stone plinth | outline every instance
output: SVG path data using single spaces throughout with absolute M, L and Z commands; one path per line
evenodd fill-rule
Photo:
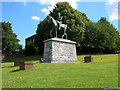
M 85 56 L 84 58 L 84 62 L 87 63 L 89 62 L 93 62 L 93 57 L 89 56 Z
M 21 63 L 20 61 L 19 69 L 22 70 L 32 70 L 33 68 L 33 62 L 31 61 L 22 61 Z
M 43 62 L 50 63 L 61 63 L 72 62 L 76 62 L 77 61 L 76 52 L 76 44 L 75 46 L 76 42 L 65 39 L 55 38 L 50 38 L 52 39 L 45 40 L 44 43 L 44 49 Z

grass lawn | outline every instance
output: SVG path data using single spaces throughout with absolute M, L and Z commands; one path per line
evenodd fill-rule
M 118 86 L 118 55 L 113 54 L 110 54 L 106 55 L 92 55 L 93 59 L 94 57 L 94 62 L 90 63 L 84 63 L 83 60 L 85 55 L 80 55 L 78 56 L 78 60 L 82 62 L 70 63 L 39 63 L 39 60 L 40 56 L 34 56 L 16 59 L 17 60 L 30 60 L 34 62 L 34 66 L 33 70 L 29 71 L 23 71 L 25 70 L 18 71 L 19 67 L 18 66 L 14 67 L 14 63 L 12 61 L 14 60 L 9 60 L 12 62 L 4 62 L 2 65 L 2 87 L 5 88 L 117 88 Z

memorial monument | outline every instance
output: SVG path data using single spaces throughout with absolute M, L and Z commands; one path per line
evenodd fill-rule
M 44 49 L 43 62 L 50 63 L 62 63 L 71 62 L 75 62 L 77 61 L 76 48 L 76 42 L 69 40 L 67 38 L 66 30 L 69 29 L 67 25 L 62 23 L 62 18 L 60 13 L 58 13 L 58 18 L 56 21 L 52 16 L 48 15 L 47 18 L 48 22 L 51 23 L 52 23 L 52 30 L 50 32 L 50 36 L 52 37 L 52 32 L 55 31 L 56 35 L 54 38 L 52 38 L 48 39 L 44 41 Z M 61 38 L 57 38 L 57 31 L 60 30 L 61 30 L 62 27 L 64 31 L 64 32 Z M 63 38 L 65 37 L 66 39 Z

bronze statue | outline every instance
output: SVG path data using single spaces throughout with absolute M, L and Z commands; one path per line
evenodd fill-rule
M 58 17 L 56 21 L 57 21 L 58 25 L 58 29 L 60 30 L 61 29 L 60 25 L 62 24 L 62 18 L 60 13 L 58 13 Z
M 64 30 L 64 34 L 62 36 L 63 39 L 65 35 L 67 40 L 67 36 L 66 31 L 68 27 L 67 24 L 62 24 L 62 18 L 60 13 L 58 13 L 58 17 L 56 21 L 52 16 L 48 15 L 47 18 L 48 22 L 51 23 L 52 23 L 52 30 L 50 31 L 50 35 L 52 38 L 52 34 L 53 30 L 55 30 L 56 36 L 57 39 L 57 30 L 61 30 L 62 27 Z

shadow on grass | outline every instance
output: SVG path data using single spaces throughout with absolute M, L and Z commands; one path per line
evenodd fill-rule
M 7 68 L 12 68 L 17 66 L 10 66 Z
M 16 72 L 21 71 L 19 69 L 17 70 L 9 71 L 12 72 Z
M 1 67 L 4 68 L 12 68 L 17 66 L 3 66 L 5 67 Z
M 5 66 L 3 67 L 1 68 L 10 68 L 19 67 L 17 66 Z
M 41 59 L 42 57 L 42 55 L 35 55 L 33 56 L 27 56 L 19 58 L 14 59 L 10 59 L 2 60 L 2 63 L 9 62 L 22 61 L 36 61 Z
M 79 53 L 76 55 L 103 55 L 103 53 Z

